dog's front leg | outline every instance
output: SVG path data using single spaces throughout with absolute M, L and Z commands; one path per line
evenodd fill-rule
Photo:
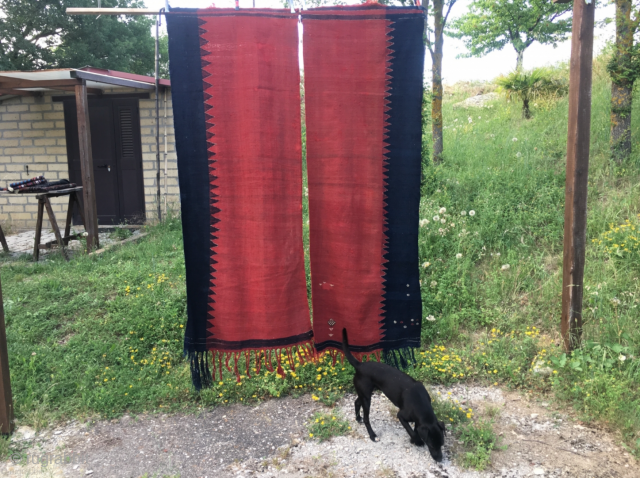
M 400 422 L 408 433 L 411 439 L 411 443 L 418 446 L 422 446 L 425 444 L 419 436 L 416 430 L 412 429 L 410 425 L 404 418 L 401 411 L 398 411 L 397 417 Z M 417 424 L 416 427 L 417 429 Z

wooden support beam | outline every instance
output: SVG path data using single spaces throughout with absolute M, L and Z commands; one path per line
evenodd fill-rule
M 80 80 L 73 78 L 57 80 L 36 80 L 38 81 L 13 78 L 0 75 L 0 88 L 45 88 L 58 89 L 55 87 L 74 87 L 82 83 Z
M 71 76 L 78 79 L 120 86 L 150 90 L 154 90 L 155 86 L 154 84 L 106 75 L 99 74 L 80 70 L 75 70 L 70 72 Z
M 79 143 L 79 147 L 83 192 L 85 228 L 87 232 L 87 254 L 99 247 L 97 208 L 96 204 L 95 185 L 93 175 L 93 162 L 90 129 L 89 108 L 86 84 L 83 80 L 81 85 L 76 86 L 75 90 Z
M 42 92 L 40 91 L 31 91 L 19 90 L 8 88 L 0 88 L 0 95 L 5 95 L 28 96 L 33 96 L 37 97 L 38 96 L 42 96 Z
M 0 434 L 9 434 L 13 432 L 14 426 L 14 415 L 8 357 L 8 352 L 5 323 L 1 285 L 0 283 Z
M 594 20 L 595 5 L 593 1 L 575 0 L 573 11 L 572 42 L 570 74 L 565 200 L 564 245 L 561 331 L 565 349 L 568 353 L 579 346 L 582 330 L 582 308 L 587 216 L 587 196 L 590 137 L 592 71 Z

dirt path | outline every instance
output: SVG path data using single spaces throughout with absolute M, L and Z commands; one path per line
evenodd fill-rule
M 546 404 L 528 402 L 522 396 L 497 389 L 459 385 L 447 388 L 435 387 L 430 392 L 457 399 L 480 414 L 494 414 L 494 429 L 500 437 L 500 450 L 494 453 L 491 467 L 484 472 L 466 471 L 456 465 L 462 447 L 448 434 L 444 464 L 436 464 L 425 449 L 411 446 L 405 431 L 397 421 L 394 408 L 382 395 L 373 398 L 371 424 L 381 440 L 376 443 L 370 441 L 363 427 L 353 420 L 353 396 L 347 396 L 338 405 L 351 422 L 353 433 L 321 443 L 309 439 L 305 423 L 322 406 L 308 398 L 272 400 L 253 406 L 235 405 L 191 415 L 158 415 L 129 418 L 87 426 L 74 423 L 33 436 L 31 431 L 23 428 L 15 439 L 25 439 L 34 446 L 25 450 L 32 462 L 48 457 L 52 464 L 14 464 L 11 460 L 0 464 L 0 477 L 101 477 L 177 476 L 181 478 L 272 477 L 400 477 L 407 478 L 526 477 L 612 477 L 640 478 L 640 466 L 622 448 L 613 436 L 602 430 L 582 426 Z M 74 459 L 69 465 L 55 464 L 63 455 Z

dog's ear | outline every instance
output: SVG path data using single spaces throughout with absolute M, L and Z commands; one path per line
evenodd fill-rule
M 443 434 L 446 433 L 446 428 L 444 422 L 440 421 L 437 422 L 440 429 L 442 430 Z

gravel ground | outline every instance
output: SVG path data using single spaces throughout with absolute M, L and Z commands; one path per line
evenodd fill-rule
M 496 388 L 457 385 L 450 387 L 431 387 L 432 394 L 459 400 L 480 416 L 492 415 L 500 449 L 493 453 L 491 467 L 483 472 L 464 470 L 458 465 L 463 446 L 447 434 L 444 463 L 436 464 L 425 448 L 410 445 L 408 436 L 395 417 L 396 409 L 384 396 L 374 395 L 370 422 L 380 441 L 375 443 L 369 440 L 365 427 L 354 422 L 353 396 L 346 396 L 337 405 L 351 423 L 352 433 L 321 443 L 309 438 L 306 425 L 311 415 L 323 406 L 307 397 L 270 400 L 255 406 L 236 405 L 218 408 L 191 415 L 160 415 L 132 417 L 89 425 L 75 423 L 36 434 L 23 426 L 13 439 L 32 446 L 24 451 L 33 459 L 50 452 L 52 459 L 65 455 L 74 457 L 75 462 L 69 465 L 25 466 L 8 461 L 0 464 L 0 477 L 118 477 L 167 476 L 184 478 L 277 477 L 365 477 L 438 478 L 515 477 L 640 478 L 640 466 L 620 445 L 619 438 L 601 429 L 582 426 L 561 410 L 555 410 L 549 403 L 530 401 L 520 395 Z

